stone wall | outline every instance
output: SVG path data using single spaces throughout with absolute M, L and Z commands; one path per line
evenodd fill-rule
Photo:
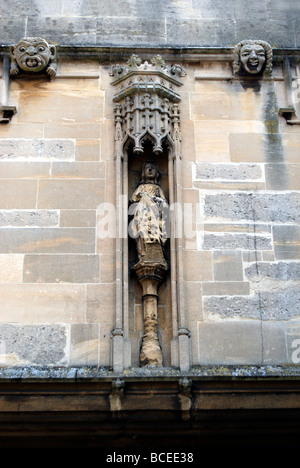
M 111 189 L 110 175 L 113 157 L 113 130 L 110 125 L 111 109 L 107 111 L 105 103 L 105 88 L 110 109 L 108 73 L 104 68 L 100 73 L 98 63 L 83 63 L 75 65 L 68 63 L 61 64 L 60 71 L 61 77 L 50 82 L 44 77 L 12 80 L 9 99 L 17 106 L 18 112 L 10 124 L 0 126 L 1 208 L 1 346 L 2 364 L 9 365 L 35 362 L 39 364 L 71 364 L 107 365 L 109 361 L 110 334 L 114 315 L 112 288 L 112 274 L 113 252 L 108 250 L 107 245 L 96 243 L 97 206 L 106 199 L 110 199 Z M 73 72 L 82 78 L 71 77 Z
M 278 117 L 278 110 L 284 97 L 281 65 L 274 68 L 274 80 L 263 82 L 259 91 L 244 89 L 241 83 L 223 80 L 225 66 L 215 64 L 209 67 L 210 79 L 204 77 L 208 66 L 193 67 L 194 86 L 188 90 L 189 97 L 185 115 L 191 117 L 183 122 L 183 142 L 190 142 L 184 153 L 186 172 L 186 199 L 199 203 L 200 216 L 196 226 L 197 234 L 192 242 L 186 241 L 185 259 L 186 263 L 185 287 L 190 320 L 190 327 L 193 331 L 194 362 L 201 364 L 252 364 L 280 364 L 292 362 L 292 343 L 299 335 L 299 209 L 300 205 L 299 180 L 299 157 L 300 139 L 299 126 L 288 125 L 284 119 Z M 270 99 L 275 107 L 270 113 Z
M 10 80 L 9 103 L 18 110 L 9 123 L 0 125 L 0 265 L 0 366 L 52 365 L 61 366 L 111 366 L 111 333 L 115 323 L 115 284 L 116 252 L 114 239 L 99 239 L 100 206 L 104 202 L 115 204 L 114 93 L 110 71 L 113 60 L 107 57 L 99 46 L 88 60 L 86 50 L 80 56 L 80 46 L 102 45 L 116 46 L 118 57 L 122 56 L 122 45 L 141 47 L 138 53 L 145 60 L 143 46 L 156 47 L 168 64 L 179 63 L 187 72 L 180 89 L 183 198 L 184 203 L 183 276 L 182 281 L 187 324 L 191 334 L 191 365 L 280 365 L 297 363 L 299 353 L 295 355 L 300 333 L 300 266 L 299 187 L 300 163 L 299 94 L 294 93 L 295 121 L 291 125 L 278 111 L 290 105 L 283 68 L 284 53 L 280 49 L 275 57 L 272 78 L 260 80 L 259 86 L 250 87 L 233 77 L 231 47 L 249 34 L 253 37 L 269 41 L 276 48 L 295 48 L 299 42 L 299 21 L 295 15 L 296 2 L 260 2 L 259 6 L 239 1 L 225 2 L 194 1 L 174 2 L 100 2 L 86 1 L 22 2 L 22 16 L 11 0 L 2 6 L 4 53 L 8 45 L 25 35 L 39 35 L 59 44 L 57 77 L 50 79 L 44 76 L 17 77 Z M 295 86 L 299 81 L 298 51 L 291 50 L 291 71 Z M 191 46 L 201 48 L 196 51 L 166 52 L 158 46 Z M 132 330 L 138 338 L 142 334 L 141 313 Z M 138 360 L 138 346 L 132 346 L 132 363 Z M 78 47 L 74 58 L 74 50 L 68 55 L 68 45 Z M 209 46 L 218 48 L 211 56 Z M 128 49 L 121 63 L 126 64 Z
M 157 47 L 229 47 L 246 38 L 262 38 L 277 48 L 287 48 L 300 47 L 299 1 L 295 0 L 262 0 L 258 3 L 241 0 L 187 0 L 166 0 L 162 2 L 158 0 L 101 0 L 101 2 L 94 0 L 11 0 L 3 2 L 0 8 L 1 44 L 10 44 L 24 36 L 39 35 L 60 45 L 83 45 Z

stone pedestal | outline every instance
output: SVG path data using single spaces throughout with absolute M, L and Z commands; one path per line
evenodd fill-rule
M 143 305 L 144 327 L 144 332 L 140 354 L 140 363 L 142 366 L 149 365 L 153 365 L 162 366 L 162 351 L 159 343 L 158 334 L 158 318 L 157 314 L 158 296 L 158 288 L 164 278 L 167 268 L 167 264 L 164 262 L 145 261 L 139 261 L 133 268 L 137 276 L 137 278 L 143 289 Z

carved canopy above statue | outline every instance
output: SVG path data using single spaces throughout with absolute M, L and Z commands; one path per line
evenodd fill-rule
M 133 54 L 125 66 L 117 65 L 113 67 L 111 74 L 115 79 L 112 84 L 119 88 L 114 97 L 114 102 L 118 103 L 115 108 L 116 117 L 122 124 L 122 138 L 124 143 L 128 140 L 134 142 L 134 153 L 143 152 L 143 140 L 148 139 L 152 140 L 154 153 L 158 153 L 162 152 L 162 143 L 165 139 L 173 141 L 174 121 L 178 116 L 178 104 L 180 101 L 180 97 L 176 89 L 183 85 L 179 79 L 186 74 L 180 65 L 174 65 L 169 68 L 166 67 L 165 63 L 160 56 L 154 57 L 151 64 L 147 62 L 142 63 L 141 59 Z

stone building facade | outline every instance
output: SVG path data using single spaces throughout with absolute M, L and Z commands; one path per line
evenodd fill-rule
M 0 7 L 2 79 L 0 142 L 0 178 L 1 192 L 0 247 L 1 309 L 0 320 L 1 414 L 9 414 L 12 422 L 20 410 L 25 423 L 33 423 L 33 413 L 52 415 L 59 409 L 73 418 L 79 410 L 120 416 L 148 411 L 150 428 L 154 420 L 151 414 L 168 413 L 168 432 L 175 411 L 181 421 L 219 410 L 246 409 L 253 411 L 299 410 L 300 307 L 300 214 L 300 34 L 299 3 L 263 0 L 258 6 L 238 0 L 219 2 L 206 0 L 97 2 L 92 0 L 22 1 L 10 0 Z M 159 183 L 168 203 L 168 233 L 164 247 L 166 270 L 162 275 L 157 251 L 137 270 L 137 248 L 130 234 L 130 197 L 139 183 L 142 164 L 149 161 L 157 163 L 161 176 Z M 149 323 L 161 350 L 161 361 L 141 362 L 140 349 Z M 184 431 L 198 445 L 197 434 L 206 435 L 197 425 L 188 429 L 177 422 L 174 444 Z M 19 410 L 17 396 L 7 404 L 7 392 L 22 393 L 27 384 L 31 388 Z M 52 391 L 53 381 L 57 384 L 54 403 L 47 403 L 40 394 Z M 114 433 L 113 423 L 97 435 L 104 440 Z M 282 397 L 272 400 L 278 380 Z M 46 48 L 48 54 L 45 63 L 35 57 L 46 52 L 38 47 Z M 255 402 L 244 388 L 246 376 Z M 67 399 L 60 387 L 70 385 Z M 227 383 L 239 396 L 228 394 Z M 4 429 L 3 444 L 11 441 Z M 79 399 L 85 393 L 87 406 Z

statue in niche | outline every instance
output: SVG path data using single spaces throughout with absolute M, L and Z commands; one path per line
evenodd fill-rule
M 150 161 L 143 164 L 140 183 L 132 195 L 130 199 L 131 206 L 129 212 L 133 215 L 133 219 L 130 224 L 130 235 L 136 240 L 136 244 L 139 261 L 156 262 L 166 264 L 164 256 L 164 247 L 168 237 L 167 222 L 168 204 L 164 193 L 158 182 L 160 175 L 159 166 L 154 162 Z
M 149 161 L 143 164 L 140 183 L 130 198 L 131 205 L 128 213 L 133 214 L 133 219 L 130 224 L 129 234 L 135 238 L 139 261 L 133 268 L 139 282 L 142 287 L 143 306 L 144 328 L 140 352 L 140 361 L 141 365 L 162 366 L 162 350 L 160 346 L 158 335 L 158 288 L 164 279 L 167 268 L 167 263 L 164 256 L 164 247 L 168 237 L 167 226 L 166 220 L 168 211 L 168 204 L 164 193 L 158 182 L 160 174 L 158 166 L 155 162 Z
M 234 54 L 233 70 L 235 75 L 250 76 L 260 75 L 263 73 L 270 76 L 272 72 L 272 48 L 267 42 L 259 40 L 244 40 L 237 44 L 234 49 L 233 56 Z
M 29 37 L 21 39 L 17 44 L 10 46 L 11 63 L 10 76 L 18 76 L 22 71 L 32 73 L 38 73 L 45 70 L 50 77 L 54 77 L 56 74 L 57 63 L 56 65 L 56 47 L 47 43 L 43 38 L 37 37 Z

